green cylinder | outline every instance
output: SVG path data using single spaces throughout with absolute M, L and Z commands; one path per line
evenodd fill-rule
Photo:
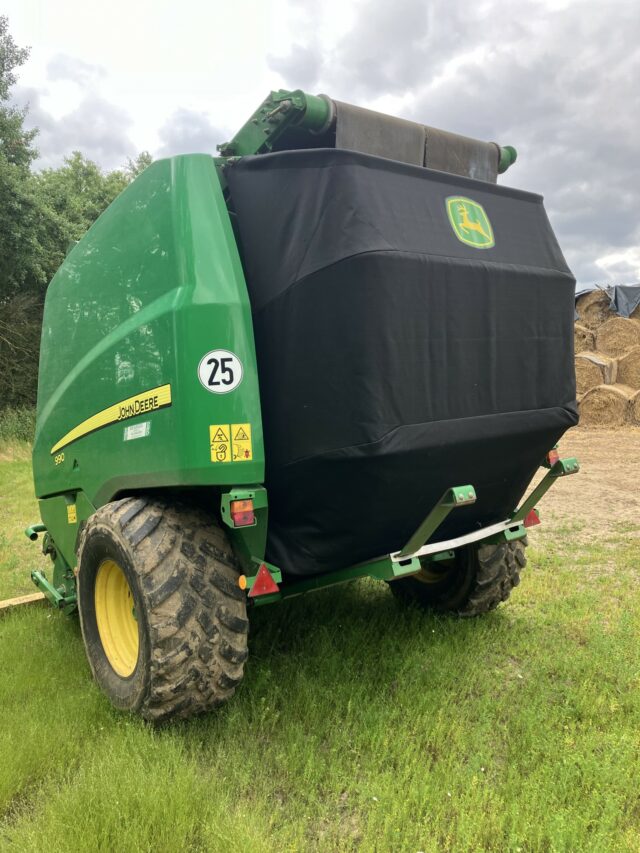
M 514 164 L 517 158 L 517 150 L 512 146 L 499 146 L 499 156 L 498 173 L 501 174 L 505 172 L 510 166 Z
M 327 96 L 321 95 L 320 96 L 310 95 L 305 93 L 306 109 L 303 117 L 300 122 L 300 126 L 305 128 L 314 133 L 321 133 L 328 129 L 332 121 L 334 111 L 332 102 Z

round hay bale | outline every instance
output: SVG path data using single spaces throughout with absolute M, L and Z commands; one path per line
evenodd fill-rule
M 630 401 L 634 394 L 634 390 L 623 385 L 601 385 L 586 392 L 579 403 L 580 417 L 580 425 L 585 426 L 620 427 L 629 421 L 630 414 Z
M 640 345 L 640 324 L 629 319 L 616 316 L 608 320 L 597 329 L 595 338 L 597 350 L 607 355 L 618 357 L 624 354 L 633 347 Z
M 613 384 L 616 380 L 616 373 L 617 361 L 599 353 L 584 352 L 575 357 L 576 387 L 578 393 L 584 393 L 602 384 Z
M 630 350 L 624 355 L 618 359 L 617 366 L 617 379 L 622 383 L 635 389 L 640 389 L 640 345 Z
M 591 361 L 580 356 L 576 356 L 575 363 L 576 385 L 576 390 L 578 394 L 583 394 L 592 389 L 604 383 L 604 379 L 601 371 L 597 365 Z
M 629 414 L 631 422 L 636 425 L 640 425 L 640 390 L 633 395 L 630 401 L 629 408 Z
M 595 346 L 595 336 L 593 331 L 578 323 L 575 323 L 574 328 L 574 351 L 577 354 L 586 350 L 593 350 Z
M 576 308 L 581 325 L 585 326 L 591 329 L 595 329 L 611 317 L 615 316 L 610 307 L 610 300 L 606 291 L 597 289 L 580 296 L 576 301 Z

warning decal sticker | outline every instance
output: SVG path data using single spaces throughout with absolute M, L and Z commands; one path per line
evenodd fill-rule
M 248 422 L 241 424 L 215 424 L 209 426 L 211 458 L 211 462 L 232 462 L 251 461 L 253 457 L 252 448 L 251 426 Z
M 229 425 L 210 425 L 210 436 L 211 458 L 211 462 L 227 462 L 231 461 L 231 457 L 230 434 Z
M 251 425 L 247 423 L 243 424 L 233 424 L 231 428 L 232 436 L 233 461 L 250 461 L 252 457 Z

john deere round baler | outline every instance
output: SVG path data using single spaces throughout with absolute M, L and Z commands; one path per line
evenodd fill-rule
M 78 609 L 87 653 L 96 680 L 115 705 L 154 720 L 203 712 L 231 696 L 243 676 L 250 607 L 366 575 L 386 581 L 402 601 L 462 615 L 485 613 L 507 598 L 523 567 L 527 525 L 539 522 L 534 506 L 557 477 L 579 470 L 575 459 L 559 459 L 555 442 L 577 421 L 573 367 L 573 278 L 564 261 L 539 196 L 496 185 L 497 175 L 515 161 L 515 151 L 303 93 L 273 92 L 216 158 L 201 153 L 156 161 L 117 198 L 69 254 L 47 291 L 42 338 L 33 476 L 43 523 L 27 529 L 53 561 L 52 577 L 33 571 L 32 578 L 53 604 L 68 613 Z M 525 501 L 528 485 L 541 465 L 549 470 Z

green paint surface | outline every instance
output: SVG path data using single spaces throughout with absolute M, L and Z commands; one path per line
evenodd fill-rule
M 259 484 L 264 478 L 264 456 L 258 382 L 250 307 L 242 269 L 214 160 L 206 155 L 191 155 L 158 161 L 150 166 L 119 196 L 72 251 L 48 287 L 43 325 L 37 427 L 33 455 L 36 495 L 48 499 L 63 492 L 83 493 L 90 505 L 99 506 L 134 488 Z M 200 380 L 198 369 L 203 357 L 215 350 L 230 351 L 241 364 L 242 381 L 228 393 L 215 393 Z M 239 462 L 224 454 L 224 461 L 211 461 L 210 425 L 251 424 L 252 453 Z M 75 427 L 109 408 L 149 391 L 150 403 L 143 398 L 139 415 L 129 406 L 121 407 L 125 420 L 113 420 L 51 453 L 54 446 Z M 69 532 L 59 510 L 45 511 L 55 540 L 69 540 Z M 171 405 L 153 406 L 154 389 L 171 386 Z M 221 362 L 215 378 L 218 390 L 226 391 L 223 381 L 230 379 L 229 363 Z M 205 380 L 210 380 L 215 364 L 205 364 Z

